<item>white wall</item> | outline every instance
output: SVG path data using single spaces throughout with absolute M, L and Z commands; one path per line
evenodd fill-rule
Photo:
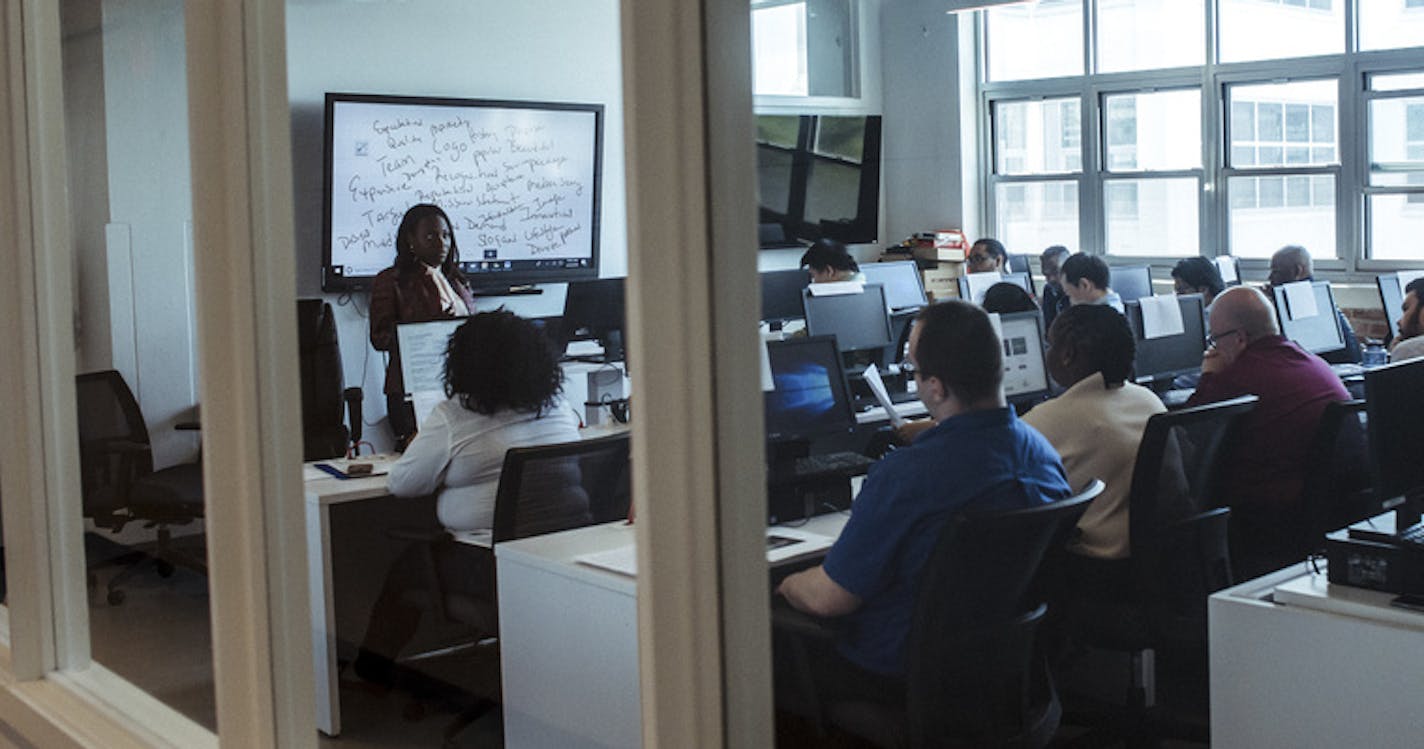
M 330 0 L 303 0 L 288 4 L 288 83 L 291 102 L 299 296 L 320 295 L 323 105 L 325 92 L 342 92 L 600 103 L 605 106 L 602 199 L 600 226 L 601 276 L 626 276 L 627 260 L 619 3 L 615 0 L 414 0 L 410 2 L 355 3 Z M 329 297 L 337 309 L 347 386 L 361 385 L 365 390 L 364 414 L 368 426 L 384 418 L 384 355 L 369 348 L 366 316 L 368 295 L 360 292 L 347 299 Z M 563 287 L 557 284 L 542 296 L 500 299 L 517 312 L 534 315 L 562 309 Z M 384 427 L 366 426 L 365 433 L 382 449 L 388 442 Z M 669 248 L 675 248 L 676 227 L 669 227 Z

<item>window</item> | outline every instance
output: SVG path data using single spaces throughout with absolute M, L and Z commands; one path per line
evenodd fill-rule
M 818 97 L 859 97 L 859 74 L 856 38 L 857 26 L 853 4 L 848 0 L 754 0 L 751 5 L 753 68 L 753 92 L 763 96 Z
M 758 95 L 807 96 L 809 91 L 807 66 L 806 5 L 803 1 L 752 9 L 752 31 L 754 90 Z
M 1406 238 L 1424 231 L 1413 214 L 1424 205 L 1424 70 L 1398 70 L 1424 50 L 1423 0 L 1086 0 L 1079 2 L 1030 2 L 981 12 L 986 65 L 980 84 L 980 104 L 989 116 L 993 161 L 984 179 L 988 217 L 1004 237 L 1041 235 L 1041 229 L 1013 225 L 1040 219 L 1047 208 L 1033 208 L 1048 191 L 1023 185 L 1071 179 L 1077 186 L 1078 244 L 1091 252 L 1132 256 L 1218 254 L 1265 258 L 1286 242 L 1305 245 L 1325 268 L 1370 269 L 1369 259 L 1424 260 L 1424 250 Z M 1080 120 L 1094 129 L 1073 133 L 1051 111 L 1068 112 L 1075 101 Z M 1209 17 L 1218 25 L 1215 45 L 1206 44 Z M 1347 36 L 1345 18 L 1358 18 L 1357 39 Z M 1057 33 L 1054 49 L 1040 54 L 1038 47 Z M 1366 152 L 1353 144 L 1369 142 L 1369 165 L 1361 164 Z

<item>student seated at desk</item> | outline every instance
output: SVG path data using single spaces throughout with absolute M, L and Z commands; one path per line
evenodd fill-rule
M 1126 381 L 1131 372 L 1135 351 L 1134 337 L 1124 317 L 1104 306 L 1081 305 L 1065 309 L 1050 330 L 1046 365 L 1052 379 L 1068 388 L 1064 393 L 1035 407 L 1023 420 L 1041 432 L 1058 451 L 1072 486 L 1084 486 L 1095 478 L 1104 479 L 1107 488 L 1088 508 L 1077 524 L 1081 534 L 1068 546 L 1071 552 L 1099 559 L 1121 559 L 1129 555 L 1128 498 L 1136 457 L 1148 419 L 1167 410 L 1158 397 L 1148 389 Z
M 561 399 L 562 377 L 557 349 L 538 326 L 505 310 L 476 314 L 453 333 L 447 351 L 444 379 L 449 398 L 433 408 L 403 456 L 389 469 L 388 490 L 396 496 L 414 497 L 438 493 L 437 512 L 439 523 L 451 532 L 489 533 L 493 523 L 495 498 L 506 451 L 513 447 L 569 442 L 580 439 L 577 416 Z M 365 639 L 354 666 L 357 675 L 369 681 L 389 685 L 395 657 L 416 632 L 422 611 L 403 599 L 404 592 L 421 585 L 423 546 L 415 545 L 394 563 L 372 612 Z M 446 557 L 438 560 L 446 583 L 467 586 L 463 592 L 492 601 L 493 560 L 470 545 L 460 543 L 443 545 Z M 576 479 L 558 484 L 575 488 L 549 496 L 549 513 L 589 515 L 588 500 Z
M 1111 270 L 1104 260 L 1100 257 L 1080 252 L 1069 257 L 1062 265 L 1061 272 L 1064 289 L 1072 305 L 1095 304 L 1110 306 L 1120 313 L 1125 311 L 1122 297 L 1110 287 L 1111 277 Z
M 1313 281 L 1313 259 L 1304 247 L 1297 245 L 1287 245 L 1275 252 L 1270 260 L 1267 295 L 1272 287 L 1298 281 Z M 1346 363 L 1361 363 L 1363 359 L 1363 352 L 1353 328 L 1348 319 L 1337 306 L 1333 311 L 1338 320 L 1345 345 L 1343 349 L 1326 352 L 1320 356 L 1327 362 L 1333 364 Z
M 837 240 L 822 238 L 813 243 L 805 252 L 800 260 L 800 267 L 808 272 L 811 283 L 822 283 L 856 281 L 864 282 L 865 278 L 859 269 L 858 264 L 850 254 L 846 246 Z
M 844 528 L 822 565 L 788 576 L 776 589 L 794 608 L 823 617 L 845 617 L 836 652 L 817 653 L 812 666 L 824 694 L 853 693 L 873 700 L 894 699 L 896 690 L 902 695 L 905 649 L 920 573 L 948 516 L 988 489 L 1013 477 L 1023 483 L 1025 502 L 1044 503 L 1065 498 L 1071 493 L 1058 455 L 1042 436 L 1017 418 L 1002 396 L 1002 348 L 987 314 L 973 304 L 951 300 L 922 309 L 911 334 L 908 360 L 916 378 L 918 394 L 936 423 L 909 447 L 889 453 L 870 470 Z
M 1406 285 L 1401 317 L 1398 323 L 1398 336 L 1394 342 L 1389 356 L 1391 361 L 1402 361 L 1424 355 L 1424 276 L 1411 281 Z

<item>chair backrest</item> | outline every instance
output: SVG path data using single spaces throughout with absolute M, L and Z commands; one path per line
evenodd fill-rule
M 322 299 L 298 299 L 297 312 L 304 454 L 305 461 L 342 457 L 346 454 L 349 431 L 344 423 L 343 402 L 344 380 L 338 334 L 331 305 Z
M 1365 400 L 1330 402 L 1323 411 L 1315 437 L 1308 448 L 1302 499 L 1307 537 L 1303 551 L 1308 553 L 1324 546 L 1324 534 L 1378 513 L 1378 506 L 1371 507 L 1371 479 L 1369 471 Z
M 81 480 L 84 516 L 99 517 L 122 507 L 127 499 L 127 489 L 135 479 L 153 472 L 152 456 L 148 449 L 150 438 L 136 399 L 120 373 L 113 369 L 77 375 L 76 380 L 76 404 L 80 453 Z
M 1102 481 L 1094 481 L 1084 492 L 1057 502 L 1007 511 L 954 513 L 946 522 L 922 574 L 907 646 L 907 705 L 911 745 L 935 745 L 935 737 L 951 735 L 986 745 L 1001 745 L 1004 736 L 1020 733 L 1029 719 L 1030 693 L 1041 686 L 1032 659 L 1033 632 L 1045 608 L 1029 596 L 1044 552 L 1064 540 L 1090 502 L 1104 489 Z M 1022 506 L 1025 488 L 1016 480 L 994 486 L 969 505 Z
M 506 453 L 496 497 L 493 525 L 493 539 L 495 543 L 564 530 L 626 517 L 630 500 L 629 435 L 625 433 L 559 444 L 512 448 Z

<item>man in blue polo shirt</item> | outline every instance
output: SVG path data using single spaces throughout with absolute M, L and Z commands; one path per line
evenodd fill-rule
M 831 673 L 842 688 L 851 680 L 863 691 L 899 678 L 906 670 L 904 648 L 923 567 L 947 519 L 986 490 L 1011 478 L 1023 484 L 1025 501 L 1047 503 L 1072 494 L 1056 451 L 1041 434 L 1019 420 L 1006 404 L 1001 385 L 1003 367 L 1000 341 L 987 314 L 975 305 L 952 300 L 924 308 L 911 332 L 908 362 L 914 369 L 919 394 L 936 425 L 918 436 L 911 446 L 892 452 L 873 466 L 852 509 L 851 517 L 822 565 L 787 577 L 776 590 L 795 608 L 820 616 L 844 618 L 837 650 L 845 664 L 816 663 L 818 675 Z M 973 509 L 1008 509 L 989 505 Z

